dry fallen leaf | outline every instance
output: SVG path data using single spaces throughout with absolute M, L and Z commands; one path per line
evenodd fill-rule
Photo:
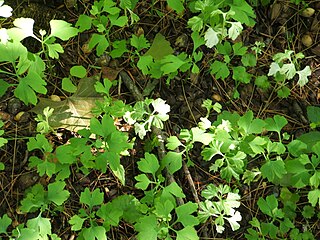
M 31 111 L 38 114 L 42 114 L 44 108 L 48 106 L 54 109 L 53 115 L 49 118 L 50 125 L 54 128 L 64 128 L 76 132 L 81 129 L 86 128 L 90 125 L 90 119 L 93 117 L 92 110 L 95 106 L 96 101 L 103 100 L 103 99 L 95 90 L 94 85 L 98 80 L 94 77 L 89 78 L 84 78 L 80 80 L 77 90 L 73 95 L 69 97 L 62 101 L 54 101 L 50 99 L 45 98 L 41 98 L 39 102 Z

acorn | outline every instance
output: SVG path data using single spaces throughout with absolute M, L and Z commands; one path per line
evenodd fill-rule
M 303 45 L 307 47 L 309 47 L 313 44 L 313 40 L 311 36 L 308 34 L 306 34 L 302 36 L 301 40 Z
M 301 16 L 306 17 L 310 17 L 315 13 L 315 9 L 309 7 L 305 9 L 301 12 Z

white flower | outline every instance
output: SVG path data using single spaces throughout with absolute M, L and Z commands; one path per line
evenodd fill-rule
M 9 6 L 7 5 L 3 5 L 4 1 L 2 0 L 0 0 L 0 17 L 4 17 L 7 18 L 11 16 L 13 14 L 11 13 L 13 9 Z

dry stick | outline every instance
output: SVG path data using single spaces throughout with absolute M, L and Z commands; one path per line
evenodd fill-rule
M 121 79 L 133 95 L 135 99 L 139 101 L 143 101 L 145 99 L 144 98 L 137 87 L 136 86 L 126 72 L 122 70 L 120 73 Z M 153 126 L 152 131 L 157 137 L 159 142 L 158 153 L 160 160 L 164 158 L 165 154 L 165 150 L 164 143 L 165 139 L 161 130 Z M 166 176 L 170 184 L 176 182 L 172 174 L 171 174 L 167 171 L 165 171 Z M 177 204 L 180 206 L 184 204 L 184 202 L 182 198 L 177 198 Z

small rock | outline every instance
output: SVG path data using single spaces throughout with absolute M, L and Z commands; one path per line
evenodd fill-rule
M 13 98 L 9 100 L 8 105 L 8 112 L 13 115 L 15 115 L 21 110 L 22 104 L 20 100 L 16 98 Z

